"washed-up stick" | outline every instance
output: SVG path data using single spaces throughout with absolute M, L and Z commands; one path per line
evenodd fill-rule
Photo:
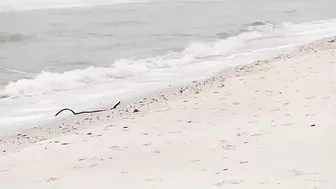
M 92 113 L 96 113 L 106 111 L 109 109 L 104 109 L 89 111 L 76 112 L 69 108 L 65 108 L 59 111 L 59 112 L 54 115 L 57 116 L 64 111 L 69 111 L 73 113 L 74 115 L 85 114 Z M 112 110 L 114 109 L 118 107 L 116 106 L 119 106 L 121 102 L 119 101 L 118 103 L 114 105 L 115 106 L 108 110 Z

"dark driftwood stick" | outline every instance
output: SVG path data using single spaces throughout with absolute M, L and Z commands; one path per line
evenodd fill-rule
M 117 104 L 114 104 L 116 105 L 109 110 L 111 110 L 117 108 L 117 106 L 119 106 L 121 102 L 120 100 Z
M 74 112 L 72 109 L 66 108 L 61 110 L 54 116 L 58 116 L 61 112 L 65 111 L 69 111 L 73 113 L 74 115 L 85 114 L 92 113 L 96 113 L 106 111 L 106 109 L 105 109 L 90 111 Z M 117 108 L 117 106 L 119 106 L 121 102 L 119 101 L 115 106 L 114 104 L 114 108 L 113 106 L 110 110 Z

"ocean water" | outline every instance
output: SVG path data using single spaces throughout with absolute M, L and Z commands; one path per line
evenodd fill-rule
M 276 54 L 290 48 L 324 37 L 336 35 L 336 1 L 331 0 L 168 0 L 25 0 L 0 0 L 0 130 L 19 126 L 33 127 L 46 121 L 54 119 L 54 115 L 60 108 L 69 107 L 79 111 L 113 103 L 130 96 L 173 84 L 204 78 L 226 67 L 240 64 L 244 64 Z

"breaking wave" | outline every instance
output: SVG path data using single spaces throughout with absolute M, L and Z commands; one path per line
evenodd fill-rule
M 266 22 L 257 22 L 249 25 L 236 35 L 220 39 L 210 42 L 193 42 L 181 52 L 172 52 L 162 56 L 143 59 L 125 59 L 117 61 L 106 67 L 89 67 L 85 69 L 81 69 L 73 70 L 62 73 L 56 73 L 44 71 L 28 79 L 22 79 L 17 81 L 13 81 L 7 84 L 2 92 L 2 96 L 10 97 L 31 96 L 48 94 L 56 91 L 71 90 L 89 86 L 99 83 L 110 82 L 114 82 L 118 80 L 144 76 L 145 77 L 151 74 L 151 72 L 160 73 L 164 73 L 167 69 L 190 65 L 197 66 L 197 64 L 205 60 L 208 60 L 214 57 L 229 57 L 233 54 L 266 48 L 259 45 L 274 43 L 274 47 L 282 45 L 290 45 L 299 37 L 301 41 L 310 42 L 306 40 L 313 40 L 332 35 L 336 32 L 336 20 L 331 20 L 327 21 L 298 24 L 292 24 L 288 23 L 275 26 Z
M 30 96 L 47 94 L 56 91 L 68 90 L 85 87 L 89 85 L 105 82 L 112 82 L 121 79 L 125 79 L 145 75 L 151 72 L 163 71 L 165 69 L 196 63 L 208 57 L 228 54 L 243 45 L 245 40 L 253 39 L 260 36 L 260 33 L 244 33 L 237 36 L 228 38 L 224 40 L 220 40 L 210 43 L 194 42 L 181 52 L 172 52 L 162 56 L 143 59 L 125 59 L 115 62 L 108 67 L 94 67 L 92 66 L 85 69 L 81 69 L 73 70 L 62 73 L 56 73 L 43 71 L 30 79 L 23 79 L 11 82 L 5 87 L 4 94 L 11 96 Z

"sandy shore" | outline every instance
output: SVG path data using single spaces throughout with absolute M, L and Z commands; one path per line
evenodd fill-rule
M 57 188 L 61 189 L 86 188 L 107 188 L 191 188 L 195 189 L 214 188 L 257 188 L 330 189 L 336 189 L 336 151 L 334 146 L 336 142 L 336 129 L 335 125 L 336 109 L 336 38 L 328 38 L 303 46 L 291 53 L 246 65 L 227 69 L 215 76 L 204 81 L 197 81 L 177 88 L 171 87 L 166 90 L 125 101 L 115 110 L 99 113 L 61 118 L 52 124 L 13 134 L 4 134 L 0 139 L 0 189 L 18 188 L 35 189 Z

